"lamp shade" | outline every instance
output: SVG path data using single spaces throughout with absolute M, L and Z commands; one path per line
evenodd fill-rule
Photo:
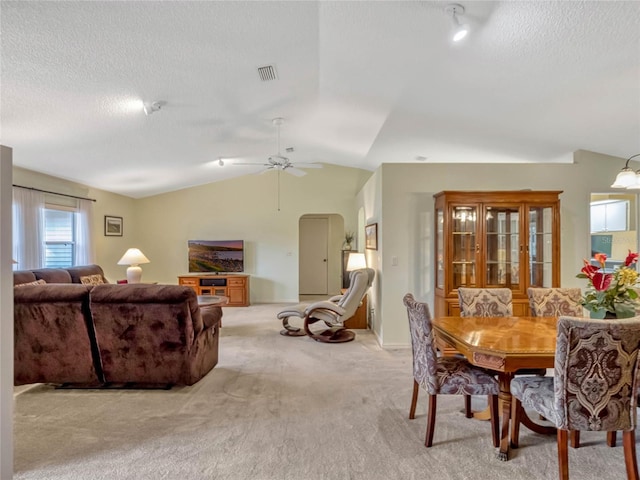
M 365 254 L 357 252 L 350 253 L 348 258 L 346 270 L 351 271 L 363 268 L 366 268 L 366 263 Z
M 129 248 L 118 262 L 118 265 L 136 265 L 146 263 L 150 263 L 149 259 L 137 248 Z
M 118 265 L 130 265 L 127 269 L 127 279 L 128 283 L 140 283 L 142 274 L 142 270 L 139 264 L 146 263 L 150 263 L 149 259 L 137 248 L 130 248 L 125 253 L 122 258 L 118 261 Z
M 640 170 L 636 172 L 631 168 L 629 166 L 629 161 L 636 157 L 640 157 L 640 154 L 635 154 L 627 159 L 625 165 L 622 169 L 617 175 L 614 182 L 610 187 L 613 188 L 640 189 Z
M 613 188 L 628 188 L 633 186 L 637 183 L 636 180 L 636 173 L 630 168 L 627 167 L 618 173 L 614 182 L 611 186 Z

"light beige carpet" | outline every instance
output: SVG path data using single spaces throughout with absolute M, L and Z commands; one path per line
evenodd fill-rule
M 461 412 L 463 402 L 460 397 L 440 396 L 433 448 L 424 448 L 426 395 L 421 391 L 416 420 L 408 420 L 412 383 L 410 350 L 382 351 L 371 332 L 359 331 L 355 342 L 337 345 L 319 344 L 306 337 L 291 338 L 278 335 L 281 326 L 275 315 L 284 305 L 259 305 L 246 308 L 225 308 L 218 365 L 197 385 L 164 391 L 90 390 L 58 390 L 42 385 L 16 395 L 15 434 L 15 478 L 20 480 L 103 479 L 328 480 L 459 479 L 506 480 L 557 479 L 555 436 L 547 437 L 534 434 L 522 427 L 520 449 L 513 452 L 510 462 L 497 461 L 490 439 L 489 423 L 466 419 Z M 607 448 L 604 434 L 582 433 L 583 447 L 570 451 L 571 479 L 624 479 L 625 475 L 622 447 Z

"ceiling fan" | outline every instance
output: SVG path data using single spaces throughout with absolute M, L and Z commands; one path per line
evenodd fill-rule
M 282 155 L 280 148 L 280 126 L 284 123 L 284 119 L 280 117 L 272 119 L 272 123 L 277 127 L 277 148 L 278 146 L 277 154 L 269 156 L 266 162 L 262 163 L 240 162 L 234 162 L 233 165 L 243 165 L 260 166 L 264 167 L 263 173 L 273 170 L 283 171 L 292 175 L 300 177 L 308 173 L 301 169 L 314 168 L 322 168 L 322 164 L 316 163 L 304 163 L 298 162 L 294 163 L 290 161 L 290 159 Z

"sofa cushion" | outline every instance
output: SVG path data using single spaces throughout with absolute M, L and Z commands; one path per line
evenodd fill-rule
M 14 385 L 33 383 L 60 383 L 71 382 L 96 384 L 101 381 L 101 371 L 96 369 L 94 356 L 97 352 L 93 327 L 89 315 L 89 292 L 92 287 L 68 283 L 16 288 L 14 292 Z
M 86 285 L 98 285 L 103 284 L 105 283 L 102 275 L 98 274 L 82 276 L 80 278 L 80 283 Z
M 97 275 L 101 275 L 104 284 L 109 282 L 105 279 L 103 269 L 98 265 L 93 264 L 91 265 L 68 267 L 66 270 L 69 274 L 73 283 L 82 283 L 80 278 L 84 276 Z
M 68 271 L 64 269 L 45 268 L 41 269 L 32 270 L 33 274 L 35 275 L 36 279 L 42 279 L 49 283 L 72 283 L 72 279 Z
M 42 279 L 39 279 L 34 281 L 18 284 L 14 284 L 14 287 L 22 287 L 30 285 L 42 285 L 47 283 L 46 281 Z
M 29 270 L 22 270 L 18 271 L 13 271 L 13 281 L 14 285 L 21 284 L 29 283 L 37 280 L 37 279 L 33 272 Z
M 195 291 L 189 287 L 172 285 L 136 284 L 118 285 L 95 285 L 90 294 L 90 306 L 106 382 L 123 383 L 132 381 L 157 384 L 173 383 L 191 385 L 209 371 L 217 362 L 218 326 L 215 322 L 215 316 L 221 316 L 221 309 L 206 320 L 213 326 L 205 330 Z

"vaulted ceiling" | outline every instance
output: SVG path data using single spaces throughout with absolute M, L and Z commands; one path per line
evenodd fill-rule
M 625 158 L 640 152 L 640 2 L 517 1 L 462 2 L 467 12 L 460 19 L 473 29 L 463 43 L 451 43 L 452 20 L 444 11 L 449 2 L 419 1 L 261 1 L 65 2 L 1 1 L 1 143 L 14 148 L 14 165 L 137 198 L 255 172 L 259 167 L 232 165 L 235 161 L 263 163 L 278 150 L 274 117 L 282 117 L 281 145 L 292 162 L 319 162 L 374 170 L 383 162 L 570 162 L 573 150 L 584 149 Z M 261 81 L 257 68 L 273 64 L 278 79 Z M 162 101 L 161 110 L 145 116 L 142 104 Z M 623 164 L 612 165 L 613 176 Z

